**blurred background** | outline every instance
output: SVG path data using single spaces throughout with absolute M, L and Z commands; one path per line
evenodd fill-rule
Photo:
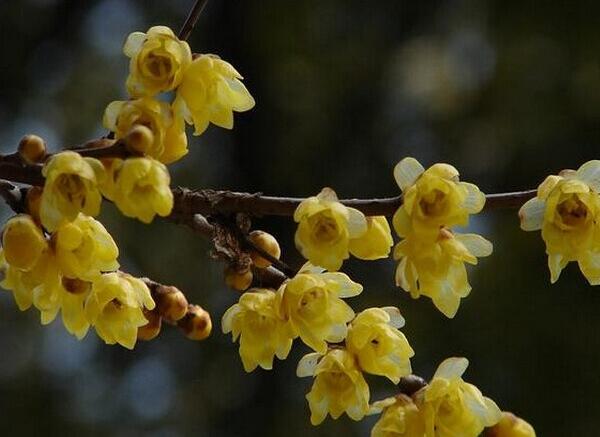
M 217 53 L 241 72 L 258 105 L 252 111 L 236 115 L 233 132 L 211 127 L 202 137 L 190 137 L 190 155 L 170 168 L 174 185 L 264 192 L 273 195 L 309 196 L 331 185 L 342 198 L 398 195 L 391 169 L 403 156 L 415 156 L 426 166 L 438 161 L 455 164 L 464 180 L 476 182 L 485 193 L 534 188 L 548 175 L 598 157 L 600 142 L 600 61 L 599 2 L 578 1 L 344 1 L 210 0 L 189 42 L 194 52 Z M 367 436 L 376 417 L 356 423 L 345 417 L 312 428 L 305 398 L 312 381 L 294 377 L 297 360 L 309 350 L 298 341 L 290 357 L 270 370 L 244 374 L 235 344 L 220 332 L 220 316 L 239 296 L 222 284 L 222 265 L 208 259 L 209 244 L 185 228 L 157 220 L 150 227 L 122 216 L 105 202 L 101 218 L 120 246 L 123 269 L 177 286 L 212 313 L 215 328 L 211 339 L 200 343 L 187 340 L 178 331 L 167 326 L 155 341 L 139 344 L 134 351 L 104 345 L 91 331 L 81 343 L 67 333 L 59 321 L 42 328 L 35 310 L 19 313 L 9 293 L 0 293 L 0 435 L 179 436 Z M 357 311 L 372 306 L 398 305 L 408 322 L 403 330 L 417 354 L 413 360 L 414 372 L 429 378 L 440 361 L 449 356 L 467 356 L 471 363 L 465 377 L 503 407 L 527 418 L 542 436 L 596 436 L 600 385 L 600 290 L 591 288 L 575 266 L 570 264 L 556 285 L 550 285 L 541 235 L 519 231 L 517 210 L 487 212 L 472 220 L 472 228 L 494 241 L 495 253 L 470 272 L 473 291 L 452 321 L 445 318 L 426 297 L 417 301 L 393 285 L 394 261 L 346 262 L 343 270 L 365 285 L 365 293 L 349 302 Z M 0 13 L 0 152 L 13 152 L 20 137 L 28 132 L 43 136 L 54 150 L 105 134 L 100 122 L 108 102 L 124 98 L 128 61 L 120 49 L 128 33 L 161 24 L 179 29 L 193 0 L 1 0 Z M 289 218 L 256 219 L 254 227 L 272 232 L 282 242 L 284 260 L 297 267 L 302 261 L 293 245 L 294 226 Z M 381 378 L 369 378 L 373 401 L 394 393 L 394 387 Z M 2 206 L 3 221 L 11 213 Z

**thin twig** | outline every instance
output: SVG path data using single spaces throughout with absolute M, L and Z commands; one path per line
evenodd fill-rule
M 196 0 L 178 34 L 179 39 L 184 41 L 188 39 L 200 16 L 203 10 L 208 2 L 208 0 Z

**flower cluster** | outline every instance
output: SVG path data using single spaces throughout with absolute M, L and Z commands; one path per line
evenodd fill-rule
M 393 244 L 389 224 L 384 216 L 366 217 L 356 209 L 345 206 L 339 202 L 336 194 L 331 188 L 325 188 L 316 196 L 310 197 L 300 203 L 294 214 L 294 220 L 299 223 L 295 236 L 295 243 L 302 255 L 315 265 L 323 267 L 330 271 L 336 271 L 341 267 L 344 260 L 351 254 L 358 258 L 366 260 L 373 260 L 387 257 Z
M 408 437 L 477 437 L 486 428 L 497 424 L 501 418 L 501 411 L 492 400 L 482 395 L 477 387 L 464 381 L 462 376 L 468 365 L 466 358 L 450 358 L 441 363 L 430 383 L 411 396 L 401 395 L 376 402 L 371 406 L 370 415 L 384 412 L 371 432 L 371 437 L 385 437 L 389 436 Z
M 545 243 L 552 283 L 557 281 L 563 268 L 570 262 L 574 261 L 578 262 L 580 269 L 591 285 L 600 285 L 600 160 L 593 160 L 582 165 L 577 171 L 566 170 L 557 175 L 548 176 L 537 190 L 537 196 L 524 204 L 519 211 L 522 229 L 526 231 L 540 230 Z
M 486 199 L 476 185 L 459 181 L 459 173 L 455 168 L 447 164 L 436 164 L 425 170 L 415 158 L 405 158 L 397 164 L 394 170 L 394 176 L 402 192 L 403 204 L 394 214 L 393 225 L 397 233 L 403 240 L 394 247 L 394 256 L 399 262 L 396 272 L 396 284 L 412 294 L 414 298 L 424 295 L 430 297 L 437 308 L 448 317 L 454 317 L 460 304 L 460 300 L 470 293 L 471 287 L 468 282 L 465 263 L 477 264 L 477 258 L 491 255 L 493 244 L 477 234 L 462 234 L 452 231 L 453 226 L 467 226 L 469 215 L 481 212 Z

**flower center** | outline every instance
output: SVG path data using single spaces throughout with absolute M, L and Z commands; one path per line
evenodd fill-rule
M 70 203 L 76 203 L 81 207 L 85 200 L 85 186 L 82 180 L 78 175 L 70 174 L 63 174 L 59 176 L 57 183 L 60 192 L 67 198 Z
M 420 208 L 424 216 L 430 217 L 434 216 L 438 216 L 442 214 L 445 208 L 446 193 L 438 189 L 434 189 L 429 192 L 423 195 L 419 203 Z
M 153 54 L 149 54 L 147 58 L 145 63 L 146 71 L 155 79 L 162 79 L 166 77 L 170 77 L 172 73 L 173 67 L 172 63 L 170 58 L 164 56 Z
M 574 228 L 582 226 L 587 221 L 588 213 L 588 208 L 577 196 L 573 196 L 561 202 L 557 207 L 557 211 L 563 224 L 567 227 Z
M 338 226 L 336 221 L 331 217 L 323 215 L 320 215 L 315 224 L 313 232 L 313 235 L 315 239 L 321 242 L 327 243 L 331 243 L 337 240 L 340 234 Z

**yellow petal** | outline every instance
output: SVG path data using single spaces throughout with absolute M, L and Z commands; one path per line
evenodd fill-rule
M 395 167 L 393 173 L 396 181 L 400 189 L 403 191 L 408 187 L 414 184 L 418 178 L 425 170 L 423 166 L 415 159 L 411 157 L 408 157 L 401 160 Z

